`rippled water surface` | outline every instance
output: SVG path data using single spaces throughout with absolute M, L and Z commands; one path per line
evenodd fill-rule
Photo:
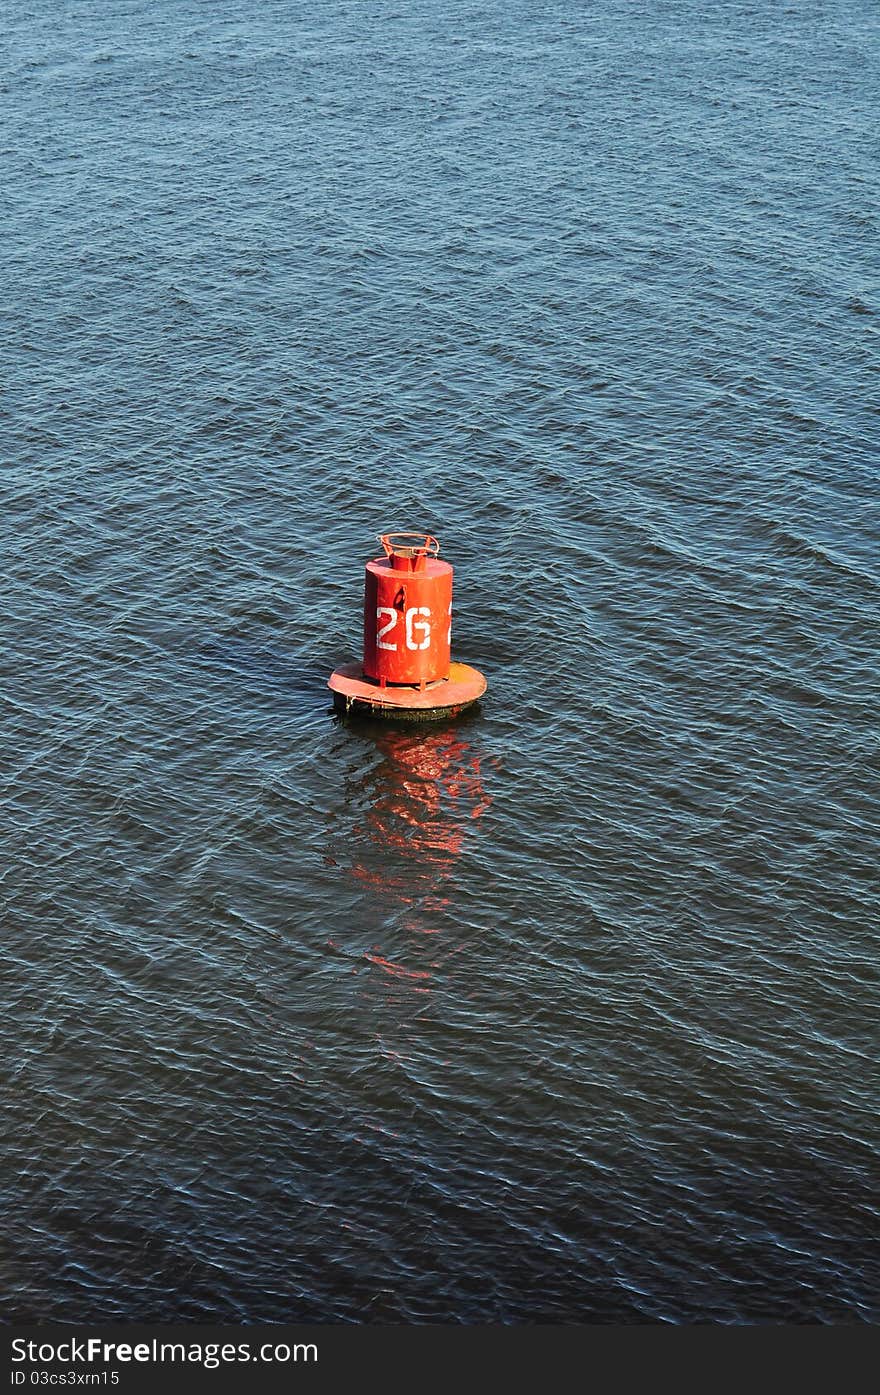
M 879 16 L 873 2 L 470 0 L 243 4 L 243 0 L 8 0 L 0 42 L 4 281 L 0 351 L 4 602 L 2 608 L 3 1060 L 2 1295 L 8 1319 L 390 1323 L 875 1322 L 879 1319 L 877 1035 L 878 167 Z M 325 684 L 333 665 L 359 656 L 363 567 L 382 527 L 432 529 L 456 570 L 455 652 L 489 676 L 482 707 L 457 724 L 409 732 L 334 718 Z

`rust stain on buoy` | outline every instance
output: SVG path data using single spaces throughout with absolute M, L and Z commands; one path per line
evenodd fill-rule
M 456 716 L 474 704 L 487 689 L 486 678 L 469 665 L 451 662 L 452 595 L 453 567 L 438 557 L 440 546 L 436 538 L 427 533 L 387 533 L 379 536 L 385 554 L 366 563 L 364 599 L 364 661 L 345 664 L 335 670 L 328 681 L 337 710 L 402 720 L 423 721 Z

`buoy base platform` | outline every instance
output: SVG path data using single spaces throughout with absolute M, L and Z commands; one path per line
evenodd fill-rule
M 376 718 L 420 722 L 452 718 L 471 707 L 486 691 L 487 681 L 482 673 L 470 666 L 457 662 L 450 663 L 449 678 L 429 683 L 422 689 L 411 685 L 388 685 L 381 687 L 376 681 L 366 678 L 360 661 L 337 667 L 328 681 L 336 710 L 345 713 L 355 713 Z

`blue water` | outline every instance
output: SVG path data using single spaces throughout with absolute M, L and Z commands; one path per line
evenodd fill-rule
M 413 1323 L 877 1322 L 880 1317 L 877 930 L 880 254 L 877 237 L 880 16 L 872 0 L 522 2 L 150 0 L 6 0 L 0 46 L 4 280 L 0 350 L 3 547 L 2 744 L 2 1312 L 8 1320 Z M 325 682 L 335 664 L 359 657 L 363 565 L 388 527 L 432 530 L 455 568 L 454 654 L 487 673 L 487 698 L 461 723 L 413 733 L 334 718 Z

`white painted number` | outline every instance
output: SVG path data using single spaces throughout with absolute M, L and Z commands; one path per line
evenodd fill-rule
M 425 607 L 410 607 L 406 612 L 405 626 L 407 647 L 411 650 L 424 650 L 429 647 L 431 639 L 430 610 Z M 413 633 L 414 629 L 420 631 L 424 637 L 420 642 L 416 642 Z M 416 619 L 417 616 L 427 617 L 427 619 Z
M 396 643 L 385 643 L 383 638 L 396 624 L 398 613 L 391 607 L 379 606 L 377 610 L 377 622 L 381 621 L 383 615 L 389 617 L 386 624 L 377 630 L 376 644 L 378 649 L 390 651 L 396 651 L 397 647 Z
M 404 618 L 406 647 L 411 651 L 427 650 L 431 645 L 431 613 L 428 607 L 411 607 L 406 610 Z M 385 637 L 395 628 L 398 618 L 398 613 L 393 607 L 379 606 L 376 613 L 377 624 L 376 647 L 381 650 L 397 652 L 397 642 L 386 642 Z M 381 623 L 386 616 L 385 623 Z

